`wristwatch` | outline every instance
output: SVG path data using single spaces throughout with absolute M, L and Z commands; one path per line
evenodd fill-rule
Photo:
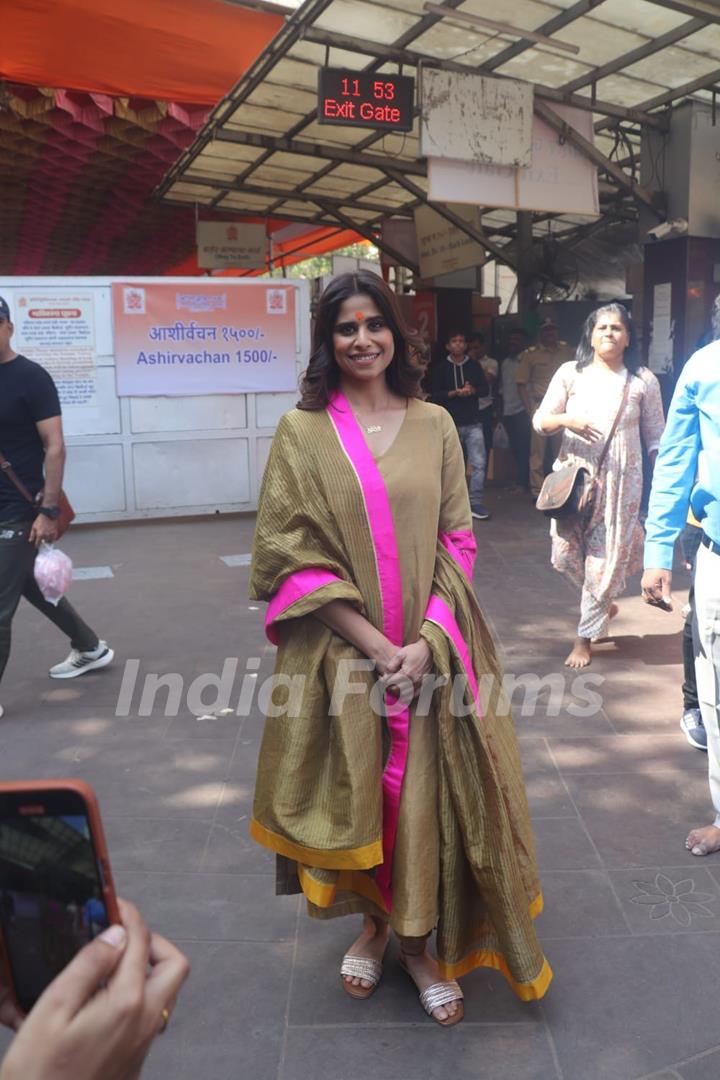
M 60 511 L 58 506 L 39 506 L 38 511 L 45 516 L 54 521 L 58 519 Z

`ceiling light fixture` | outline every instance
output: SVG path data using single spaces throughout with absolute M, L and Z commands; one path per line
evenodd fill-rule
M 431 2 L 426 2 L 423 7 L 426 12 L 455 20 L 470 25 L 480 27 L 526 40 L 547 45 L 575 55 L 580 54 L 580 48 L 573 44 L 562 41 L 531 31 L 525 31 L 511 25 L 473 14 L 464 12 Z

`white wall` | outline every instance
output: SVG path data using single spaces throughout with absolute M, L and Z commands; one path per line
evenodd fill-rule
M 0 280 L 0 292 L 14 308 L 14 292 L 31 288 L 36 294 L 46 288 L 93 292 L 97 346 L 97 405 L 65 410 L 64 429 L 68 453 L 64 484 L 80 522 L 100 522 L 256 510 L 261 479 L 272 438 L 280 416 L 297 402 L 297 393 L 255 393 L 209 396 L 120 398 L 116 395 L 110 286 L 113 280 L 192 284 L 193 279 L 206 285 L 212 278 L 81 278 L 19 277 Z M 310 339 L 309 284 L 301 280 L 282 281 L 296 288 L 296 366 L 298 375 L 307 363 Z M 233 281 L 237 287 L 253 287 L 253 281 Z

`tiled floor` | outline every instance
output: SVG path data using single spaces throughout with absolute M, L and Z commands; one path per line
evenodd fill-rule
M 693 859 L 682 847 L 688 826 L 708 821 L 705 756 L 687 746 L 676 726 L 680 709 L 680 616 L 649 610 L 638 601 L 636 580 L 622 601 L 614 639 L 600 646 L 587 680 L 577 683 L 562 665 L 576 618 L 576 596 L 550 568 L 545 523 L 526 501 L 492 494 L 493 521 L 475 525 L 480 549 L 476 577 L 478 595 L 503 647 L 506 670 L 516 677 L 514 701 L 547 903 L 538 927 L 556 978 L 543 1004 L 520 1004 L 497 974 L 479 971 L 465 979 L 466 1021 L 444 1032 L 424 1017 L 392 950 L 382 987 L 368 1003 L 354 1002 L 340 991 L 337 963 L 355 931 L 346 919 L 319 924 L 306 919 L 296 899 L 274 897 L 273 860 L 246 836 L 261 723 L 256 709 L 245 721 L 234 712 L 240 694 L 250 695 L 272 667 L 272 651 L 262 638 L 263 611 L 246 599 L 247 565 L 220 557 L 250 552 L 253 520 L 238 518 L 74 530 L 64 545 L 80 567 L 111 566 L 113 578 L 86 578 L 73 585 L 72 600 L 118 652 L 114 667 L 65 684 L 50 682 L 43 672 L 66 651 L 56 631 L 24 605 L 16 618 L 13 656 L 1 692 L 7 715 L 0 725 L 0 769 L 4 777 L 79 775 L 98 788 L 118 884 L 157 928 L 182 944 L 194 967 L 167 1034 L 157 1041 L 143 1076 L 150 1080 L 356 1080 L 446 1080 L 715 1080 L 720 1074 L 720 1030 L 716 1021 L 720 940 L 720 861 Z M 189 689 L 201 706 L 188 708 Z

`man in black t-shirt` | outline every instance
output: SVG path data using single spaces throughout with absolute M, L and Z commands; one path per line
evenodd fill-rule
M 67 659 L 49 670 L 52 678 L 71 678 L 93 669 L 106 666 L 113 658 L 113 652 L 81 618 L 67 600 L 63 599 L 55 606 L 45 601 L 34 579 L 34 563 L 38 547 L 42 542 L 51 543 L 57 538 L 58 501 L 62 484 L 65 456 L 60 404 L 55 384 L 46 369 L 13 351 L 11 344 L 13 329 L 8 303 L 0 296 L 0 450 L 19 479 L 34 497 L 42 491 L 39 509 L 27 501 L 4 470 L 0 470 L 0 680 L 6 666 L 10 650 L 12 620 L 22 595 L 60 628 L 71 640 L 71 652 Z
M 480 364 L 467 356 L 467 339 L 461 331 L 453 331 L 448 335 L 447 356 L 436 365 L 432 380 L 432 400 L 449 411 L 455 423 L 465 457 L 471 468 L 469 491 L 472 517 L 479 520 L 487 520 L 490 516 L 483 503 L 487 459 L 484 435 L 477 399 L 489 395 L 490 389 L 484 372 Z

